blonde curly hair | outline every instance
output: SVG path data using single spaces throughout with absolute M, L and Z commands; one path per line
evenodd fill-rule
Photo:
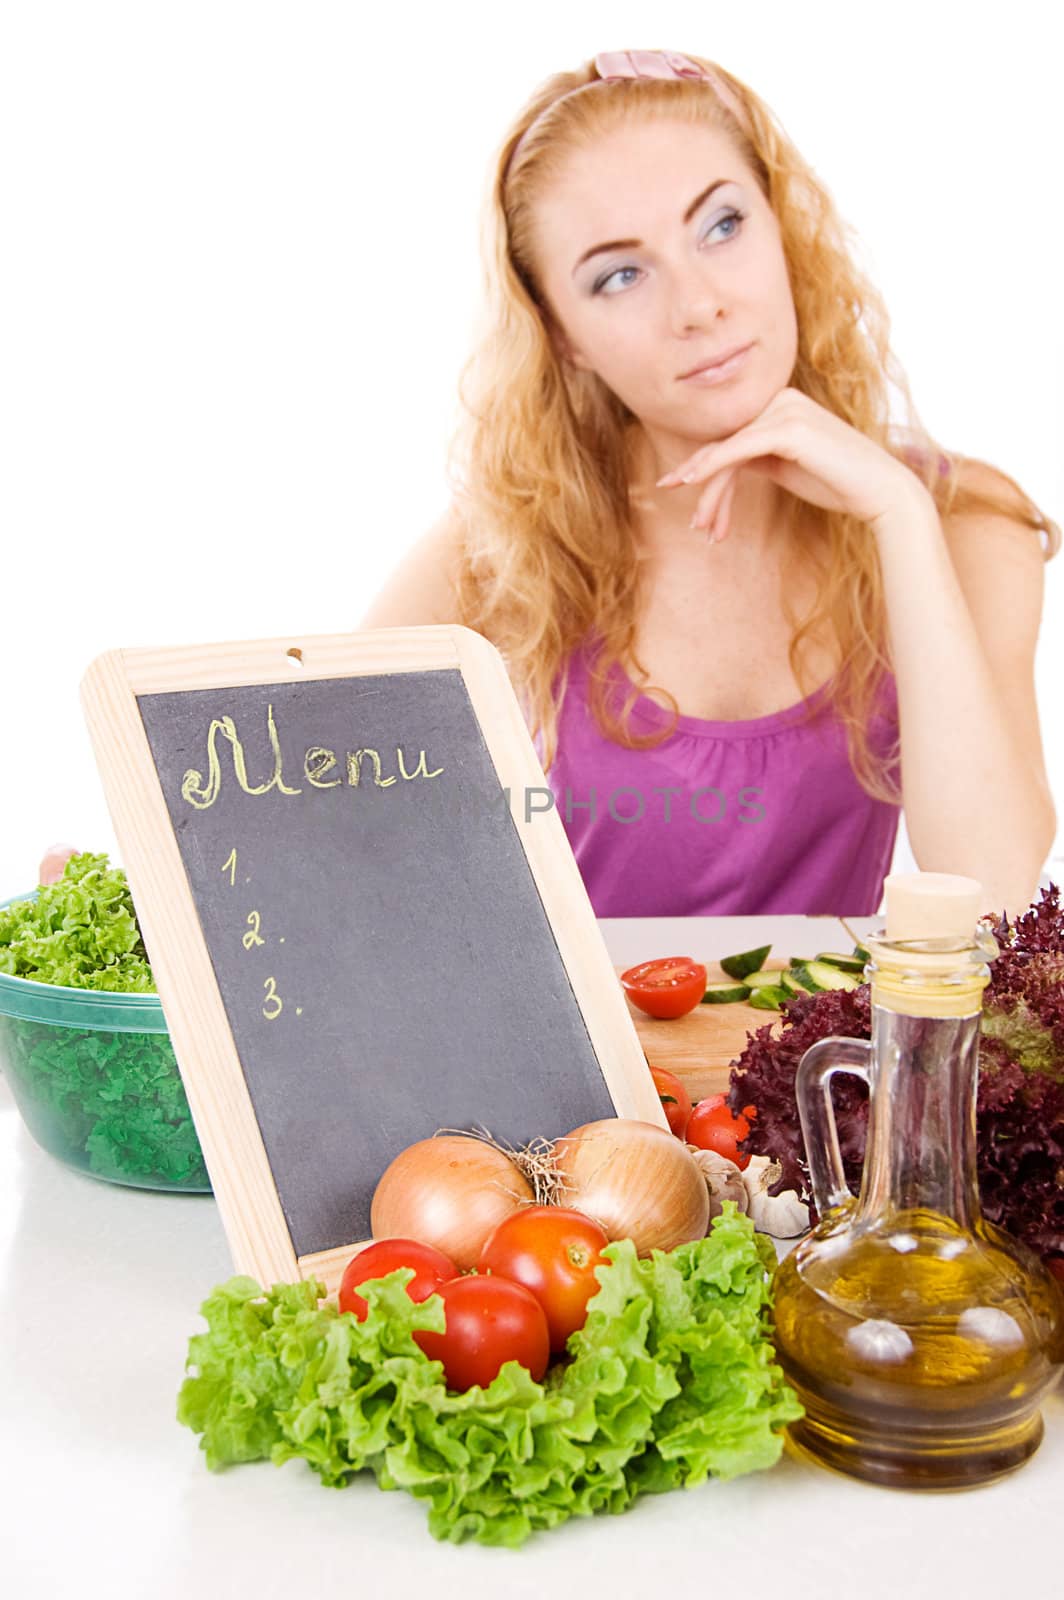
M 460 620 L 492 640 L 502 653 L 548 771 L 557 750 L 557 717 L 571 652 L 592 634 L 600 641 L 590 680 L 591 708 L 604 734 L 639 750 L 661 743 L 676 724 L 639 737 L 628 726 L 628 716 L 648 677 L 633 653 L 640 584 L 629 490 L 629 432 L 634 416 L 595 374 L 563 364 L 550 340 L 548 306 L 536 273 L 532 247 L 534 207 L 573 151 L 635 117 L 674 119 L 725 133 L 752 170 L 778 221 L 796 312 L 800 342 L 790 384 L 904 461 L 929 489 L 941 514 L 994 510 L 1040 532 L 1047 561 L 1061 548 L 1061 532 L 1001 470 L 942 449 L 919 421 L 904 373 L 889 344 L 889 319 L 882 297 L 851 257 L 845 226 L 831 198 L 759 96 L 713 61 L 689 55 L 725 86 L 721 95 L 706 79 L 632 79 L 601 93 L 569 94 L 597 80 L 594 63 L 549 77 L 531 96 L 496 153 L 483 218 L 484 297 L 480 328 L 459 382 L 460 420 L 448 449 L 448 475 L 464 535 L 456 579 Z M 802 619 L 788 607 L 790 666 L 805 695 L 812 694 L 800 648 L 807 635 L 833 637 L 842 667 L 833 682 L 833 708 L 846 729 L 848 756 L 859 783 L 874 798 L 900 804 L 899 742 L 882 762 L 870 750 L 867 729 L 878 694 L 891 667 L 883 584 L 876 542 L 859 520 L 785 496 L 789 555 L 817 573 L 817 601 Z M 630 681 L 619 711 L 609 703 L 610 673 L 618 663 Z M 890 421 L 890 384 L 905 404 L 905 422 Z M 669 691 L 657 689 L 678 716 L 679 707 Z

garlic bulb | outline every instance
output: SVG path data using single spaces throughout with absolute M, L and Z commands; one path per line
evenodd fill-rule
M 741 1175 L 748 1202 L 747 1209 L 756 1229 L 776 1238 L 790 1238 L 807 1231 L 810 1225 L 808 1207 L 803 1203 L 795 1190 L 787 1190 L 776 1196 L 770 1196 L 767 1191 L 782 1175 L 782 1163 L 764 1156 L 754 1155 Z
M 710 1205 L 710 1220 L 722 1213 L 724 1200 L 734 1201 L 740 1213 L 746 1213 L 748 1209 L 748 1198 L 742 1174 L 737 1164 L 716 1152 L 689 1145 L 687 1147 L 705 1179 L 709 1193 Z

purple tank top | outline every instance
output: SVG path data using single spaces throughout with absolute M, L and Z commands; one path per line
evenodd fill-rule
M 567 689 L 559 715 L 557 754 L 547 779 L 597 917 L 793 914 L 876 915 L 896 838 L 900 807 L 873 799 L 860 787 L 848 761 L 844 728 L 831 709 L 829 683 L 795 706 L 755 719 L 722 722 L 681 715 L 672 734 L 651 750 L 631 750 L 603 736 L 588 703 L 586 647 L 571 656 Z M 887 758 L 898 729 L 896 685 L 889 676 L 868 730 L 873 752 Z M 629 715 L 636 735 L 670 725 L 671 712 L 642 694 Z M 615 682 L 627 689 L 630 680 L 615 666 Z M 807 705 L 815 714 L 802 721 Z

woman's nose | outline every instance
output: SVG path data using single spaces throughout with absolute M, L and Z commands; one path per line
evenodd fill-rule
M 674 277 L 671 298 L 671 315 L 674 334 L 685 336 L 710 327 L 723 309 L 723 297 L 708 268 L 703 263 L 678 269 Z

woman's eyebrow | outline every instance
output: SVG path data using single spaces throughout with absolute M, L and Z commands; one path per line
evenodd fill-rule
M 640 248 L 643 242 L 637 239 L 619 239 L 598 245 L 586 251 L 574 265 L 573 274 L 588 260 L 597 254 L 620 248 Z M 696 196 L 684 213 L 682 221 L 685 226 L 700 206 L 716 189 L 733 180 L 721 177 L 710 184 Z

